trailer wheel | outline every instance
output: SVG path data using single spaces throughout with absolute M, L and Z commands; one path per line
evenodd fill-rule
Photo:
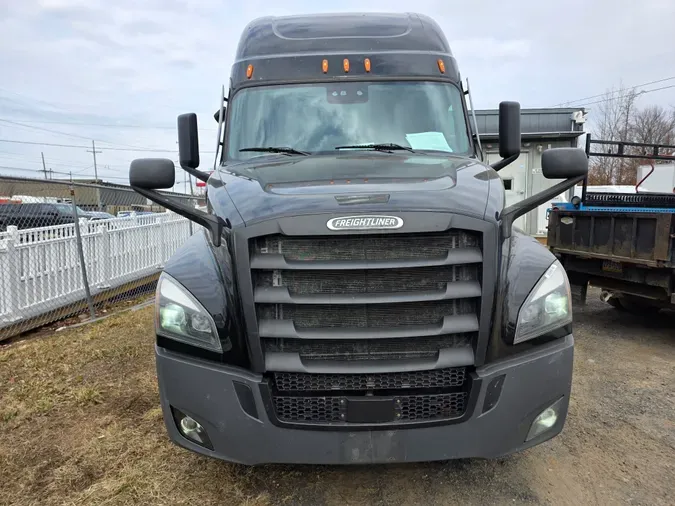
M 653 315 L 659 312 L 661 308 L 651 304 L 647 301 L 637 297 L 623 296 L 619 297 L 611 297 L 608 301 L 612 306 L 622 311 L 632 314 L 645 316 L 646 315 Z
M 605 301 L 616 309 L 621 311 L 625 311 L 624 307 L 621 304 L 621 303 L 617 297 L 612 297 Z

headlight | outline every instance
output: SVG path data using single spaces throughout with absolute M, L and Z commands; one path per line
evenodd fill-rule
M 570 285 L 566 274 L 561 264 L 556 260 L 547 270 L 534 287 L 520 309 L 514 340 L 514 344 L 534 338 L 572 322 L 572 309 Z
M 155 305 L 156 309 L 156 329 L 158 334 L 171 339 L 217 352 L 223 352 L 215 324 L 213 319 L 203 306 L 179 283 L 166 273 L 162 273 L 158 282 Z

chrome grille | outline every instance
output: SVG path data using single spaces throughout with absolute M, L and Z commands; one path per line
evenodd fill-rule
M 264 351 L 300 353 L 304 358 L 324 359 L 334 357 L 375 359 L 384 355 L 369 348 L 369 344 L 376 348 L 394 348 L 390 345 L 382 347 L 374 343 L 384 338 L 409 338 L 395 355 L 400 357 L 419 358 L 449 346 L 466 346 L 465 338 L 472 339 L 477 331 L 480 308 L 482 262 L 481 235 L 477 232 L 452 229 L 439 233 L 288 237 L 279 234 L 254 238 L 250 241 L 251 271 L 258 328 Z M 459 344 L 447 336 L 462 335 Z M 430 338 L 437 348 L 429 348 Z
M 391 422 L 450 420 L 462 416 L 466 409 L 470 388 L 466 367 L 472 363 L 473 347 L 479 329 L 483 266 L 482 237 L 479 232 L 453 229 L 438 233 L 316 236 L 304 237 L 274 235 L 252 238 L 249 243 L 251 278 L 258 332 L 270 382 L 271 405 L 278 420 L 288 423 L 346 423 L 344 407 L 348 399 L 335 393 L 340 389 L 358 397 L 388 395 L 396 398 L 396 419 Z M 413 360 L 431 362 L 441 368 L 401 373 L 368 372 L 368 368 Z M 339 366 L 341 372 L 309 373 L 303 368 L 312 364 L 318 372 L 323 367 Z M 466 361 L 444 362 L 440 358 L 452 356 Z M 350 373 L 351 363 L 359 362 L 359 373 Z

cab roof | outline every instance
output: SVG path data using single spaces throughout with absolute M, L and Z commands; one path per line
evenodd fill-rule
M 375 78 L 417 78 L 459 81 L 459 72 L 447 40 L 437 23 L 427 16 L 415 13 L 343 13 L 259 18 L 248 23 L 241 36 L 231 74 L 231 89 L 274 82 Z
M 416 51 L 436 53 L 452 56 L 451 50 L 445 36 L 436 22 L 427 16 L 415 13 L 338 13 L 332 14 L 302 15 L 275 17 L 262 17 L 254 20 L 246 26 L 240 39 L 236 54 L 237 61 L 276 56 L 340 53 L 389 52 L 401 52 Z

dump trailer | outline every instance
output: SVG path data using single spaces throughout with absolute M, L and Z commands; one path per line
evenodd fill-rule
M 550 212 L 547 242 L 551 250 L 567 270 L 575 299 L 579 304 L 584 304 L 589 284 L 600 287 L 602 299 L 619 310 L 647 314 L 665 308 L 675 309 L 675 194 L 668 185 L 663 193 L 640 191 L 641 185 L 649 175 L 649 171 L 637 180 L 635 193 L 590 192 L 585 179 L 581 194 L 568 203 L 554 203 Z M 586 156 L 647 160 L 654 169 L 654 161 L 672 161 L 675 146 L 641 143 L 596 140 L 587 135 Z
M 500 103 L 499 162 L 483 164 L 479 138 L 472 133 L 466 90 L 444 34 L 432 19 L 418 14 L 337 14 L 262 18 L 249 23 L 241 36 L 227 91 L 219 94 L 217 150 L 212 172 L 200 170 L 197 117 L 192 112 L 178 116 L 180 167 L 207 185 L 206 210 L 185 206 L 156 191 L 174 185 L 175 167 L 171 159 L 137 159 L 130 166 L 130 183 L 139 194 L 201 225 L 165 265 L 156 291 L 156 359 L 161 405 L 170 439 L 189 450 L 233 462 L 341 464 L 404 462 L 503 456 L 544 442 L 562 431 L 568 408 L 573 362 L 571 297 L 566 273 L 553 254 L 533 239 L 513 230 L 512 221 L 583 180 L 589 165 L 583 149 L 555 148 L 543 152 L 542 171 L 546 177 L 565 180 L 548 190 L 507 208 L 499 170 L 517 159 L 521 151 L 520 106 L 514 102 Z

